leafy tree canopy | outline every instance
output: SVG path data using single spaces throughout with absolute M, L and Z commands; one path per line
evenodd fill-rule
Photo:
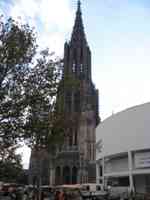
M 24 127 L 25 133 L 25 137 L 28 145 L 32 147 L 38 147 L 36 148 L 46 147 L 50 141 L 53 137 L 53 133 L 54 125 L 57 119 L 55 110 L 56 106 L 56 100 L 57 90 L 59 82 L 61 75 L 61 63 L 59 59 L 51 60 L 52 54 L 49 54 L 48 50 L 43 50 L 40 54 L 34 67 L 30 69 L 29 73 L 24 83 L 25 97 L 27 105 L 26 110 L 25 123 Z
M 30 29 L 28 25 L 23 25 L 19 24 L 10 18 L 5 22 L 1 16 L 0 21 L 0 161 L 4 161 L 9 160 L 10 162 L 10 157 L 8 160 L 8 154 L 12 154 L 16 152 L 11 150 L 17 145 L 18 141 L 22 136 L 22 129 L 24 121 L 24 108 L 25 108 L 23 92 L 23 85 L 24 79 L 28 73 L 29 69 L 29 66 L 36 51 L 35 36 L 32 29 Z
M 55 125 L 61 121 L 57 116 L 55 111 L 56 105 L 56 97 L 58 85 L 61 75 L 61 61 L 58 59 L 51 59 L 55 56 L 49 53 L 47 49 L 37 53 L 36 36 L 33 30 L 28 25 L 20 24 L 10 18 L 5 22 L 1 16 L 0 21 L 0 168 L 3 169 L 3 164 L 9 163 L 13 163 L 14 159 L 20 168 L 19 161 L 14 149 L 16 149 L 20 140 L 25 140 L 30 147 L 47 147 L 50 141 L 54 138 L 58 140 L 59 137 L 54 137 L 54 133 L 60 132 L 60 123 L 56 130 Z

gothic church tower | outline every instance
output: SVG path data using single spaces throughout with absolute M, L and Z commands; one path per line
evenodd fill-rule
M 99 122 L 98 103 L 98 90 L 96 90 L 94 85 L 92 81 L 91 72 L 91 52 L 87 42 L 84 30 L 82 19 L 82 16 L 80 2 L 79 0 L 77 9 L 75 22 L 72 33 L 70 42 L 66 42 L 64 46 L 64 64 L 62 82 L 61 80 L 58 96 L 58 102 L 60 98 L 63 103 L 64 112 L 67 117 L 68 124 L 68 128 L 65 135 L 64 143 L 57 153 L 53 164 L 50 168 L 50 184 L 70 184 L 92 182 L 96 182 L 96 175 L 95 152 L 95 141 L 96 143 L 95 129 Z M 65 85 L 65 81 L 69 76 L 73 83 L 75 79 L 76 88 L 71 85 L 72 84 Z

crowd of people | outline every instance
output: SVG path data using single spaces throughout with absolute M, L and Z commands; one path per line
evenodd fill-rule
M 28 185 L 26 186 L 14 184 L 4 184 L 0 182 L 0 200 L 95 200 L 99 199 L 98 196 L 94 195 L 90 190 L 82 190 L 85 188 L 82 188 L 77 185 L 69 185 L 51 186 L 43 186 L 39 187 Z M 102 195 L 100 199 L 107 199 L 107 196 L 105 195 L 106 196 Z
M 30 187 L 26 186 L 27 187 L 12 185 L 6 185 L 0 184 L 0 200 L 71 200 L 75 199 L 72 197 L 64 191 L 62 190 L 53 190 L 49 188 L 49 190 L 42 189 L 34 187 Z
M 21 200 L 22 196 L 22 190 L 21 192 L 20 188 L 15 187 L 14 185 L 4 184 L 4 186 L 1 182 L 0 187 L 0 200 Z

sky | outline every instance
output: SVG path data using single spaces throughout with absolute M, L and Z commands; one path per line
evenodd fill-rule
M 84 26 L 87 39 L 89 45 L 92 53 L 92 77 L 97 89 L 99 89 L 99 100 L 100 116 L 102 121 L 109 116 L 127 108 L 150 101 L 150 94 L 149 90 L 150 84 L 150 0 L 82 0 L 81 3 Z M 5 18 L 11 16 L 15 19 L 20 20 L 25 23 L 29 23 L 30 27 L 35 27 L 37 34 L 37 41 L 41 49 L 42 48 L 49 47 L 50 51 L 55 51 L 58 56 L 63 57 L 63 48 L 64 42 L 70 40 L 70 38 L 74 22 L 77 0 L 0 0 L 0 14 L 3 14 Z M 29 155 L 28 151 L 25 147 L 22 151 Z

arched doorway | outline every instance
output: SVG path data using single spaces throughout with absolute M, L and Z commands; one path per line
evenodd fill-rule
M 67 166 L 66 165 L 63 169 L 63 184 L 70 184 L 70 168 Z
M 55 170 L 55 184 L 57 185 L 61 184 L 61 168 L 58 166 Z
M 74 166 L 72 169 L 72 184 L 76 184 L 77 182 L 77 173 L 78 171 L 76 167 Z

